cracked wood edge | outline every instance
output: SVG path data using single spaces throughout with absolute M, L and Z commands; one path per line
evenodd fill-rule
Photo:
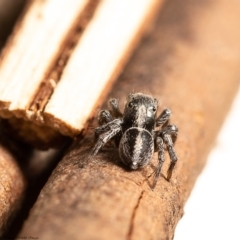
M 1 56 L 0 83 L 0 114 L 1 118 L 8 119 L 4 122 L 4 127 L 12 137 L 30 144 L 40 149 L 47 149 L 51 147 L 60 148 L 65 143 L 68 138 L 63 136 L 52 127 L 40 124 L 43 119 L 40 113 L 43 109 L 54 88 L 64 66 L 82 31 L 87 24 L 99 1 L 100 0 L 67 1 L 63 0 L 59 6 L 59 1 L 51 0 L 43 1 L 38 0 L 34 1 L 30 1 L 20 19 Z M 29 42 L 33 45 L 39 44 L 39 49 L 32 51 L 28 47 L 24 49 Z M 12 89 L 18 90 L 18 94 L 12 93 Z M 10 99 L 4 100 L 4 92 Z M 9 79 L 5 77 L 7 71 L 10 75 Z M 45 40 L 45 44 L 42 44 L 41 40 Z M 19 73 L 18 69 L 25 69 Z M 33 31 L 37 33 L 32 35 Z M 13 107 L 14 103 L 17 107 Z M 38 121 L 34 121 L 37 117 Z
M 43 138 L 38 137 L 46 132 L 44 146 L 51 140 L 56 140 L 51 136 L 58 136 L 58 133 L 73 137 L 81 133 L 97 102 L 104 94 L 119 74 L 128 58 L 156 14 L 163 1 L 159 0 L 134 0 L 130 2 L 126 0 L 116 1 L 106 0 L 96 1 L 92 0 L 81 1 L 72 0 L 66 4 L 69 9 L 65 9 L 64 0 L 61 5 L 55 0 L 50 0 L 43 2 L 34 0 L 15 35 L 6 48 L 0 71 L 0 115 L 4 118 L 9 118 L 10 125 L 19 121 L 14 127 L 20 128 L 19 132 L 28 132 L 21 122 L 26 120 L 32 133 L 41 144 Z M 84 30 L 83 34 L 79 34 L 79 21 L 86 25 L 86 21 L 90 21 L 89 26 Z M 38 141 L 33 141 L 25 135 L 25 140 L 35 143 Z M 71 45 L 75 45 L 80 36 L 80 40 L 75 49 Z M 32 28 L 36 29 L 36 34 L 32 36 Z M 46 128 L 50 130 L 51 134 L 47 134 Z M 58 19 L 62 15 L 67 19 Z M 51 12 L 55 12 L 50 19 Z M 10 119 L 16 117 L 18 121 Z M 35 124 L 35 130 L 33 131 L 33 124 Z M 82 19 L 84 13 L 86 18 Z M 36 51 L 38 44 L 40 48 Z M 52 134 L 53 130 L 58 132 Z M 55 7 L 59 11 L 54 11 Z M 90 14 L 85 14 L 89 10 Z M 65 24 L 55 24 L 60 22 Z
M 19 236 L 30 235 L 45 239 L 52 239 L 57 236 L 61 239 L 155 239 L 165 240 L 173 238 L 176 225 L 183 213 L 183 207 L 198 175 L 205 164 L 206 158 L 236 92 L 239 85 L 240 65 L 240 34 L 238 30 L 239 12 L 240 7 L 239 3 L 228 3 L 223 0 L 219 1 L 209 0 L 196 4 L 194 0 L 187 0 L 181 2 L 175 0 L 167 2 L 157 23 L 151 34 L 136 52 L 111 92 L 110 96 L 118 98 L 122 104 L 126 96 L 131 90 L 148 92 L 161 101 L 161 110 L 165 107 L 169 107 L 173 113 L 171 121 L 179 127 L 179 137 L 175 145 L 179 160 L 170 182 L 165 180 L 169 160 L 167 156 L 161 176 L 154 191 L 150 188 L 152 181 L 151 175 L 155 169 L 157 158 L 155 153 L 152 163 L 138 171 L 127 171 L 119 161 L 117 150 L 112 146 L 106 146 L 93 160 L 88 158 L 93 142 L 93 132 L 90 128 L 83 142 L 76 142 L 56 168 L 41 192 Z
M 139 207 L 141 201 L 143 197 L 144 192 L 143 189 L 139 196 L 138 200 L 135 207 L 134 207 L 131 217 L 131 221 L 130 221 L 128 233 L 127 238 L 128 239 L 130 240 L 133 233 L 134 227 L 134 223 L 136 215 L 136 213 Z

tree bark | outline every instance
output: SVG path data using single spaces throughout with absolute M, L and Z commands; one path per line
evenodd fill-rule
M 10 151 L 0 143 L 0 173 L 1 171 L 0 178 L 0 237 L 3 234 L 16 215 L 20 208 L 22 203 L 27 183 L 23 174 L 20 169 L 18 165 L 17 160 L 14 155 L 12 155 Z
M 56 168 L 41 192 L 37 201 L 19 236 L 30 236 L 45 240 L 54 238 L 65 239 L 173 239 L 175 226 L 183 214 L 183 207 L 198 175 L 201 171 L 206 161 L 206 157 L 213 143 L 239 85 L 240 66 L 240 34 L 238 25 L 240 18 L 240 3 L 235 1 L 227 2 L 223 0 L 211 0 L 199 1 L 189 0 L 181 1 L 173 0 L 167 2 L 163 9 L 155 26 L 136 52 L 115 85 L 109 97 L 117 97 L 122 105 L 129 92 L 146 92 L 161 100 L 160 111 L 165 107 L 169 107 L 173 113 L 171 121 L 179 127 L 179 136 L 175 146 L 179 160 L 169 183 L 165 178 L 170 159 L 167 158 L 163 167 L 161 176 L 154 191 L 151 188 L 153 174 L 157 161 L 157 153 L 153 158 L 152 163 L 138 171 L 127 171 L 120 162 L 117 150 L 114 146 L 106 146 L 94 159 L 89 160 L 88 156 L 93 145 L 93 130 L 89 129 L 83 141 L 77 141 Z M 96 121 L 91 127 L 96 127 Z

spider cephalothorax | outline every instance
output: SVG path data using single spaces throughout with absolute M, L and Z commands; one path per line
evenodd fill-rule
M 95 137 L 98 139 L 91 155 L 95 156 L 103 145 L 114 137 L 116 145 L 119 149 L 120 158 L 123 163 L 132 169 L 137 169 L 140 167 L 146 166 L 152 158 L 154 151 L 158 151 L 158 165 L 155 174 L 155 179 L 153 187 L 155 187 L 158 178 L 160 174 L 162 165 L 164 161 L 164 146 L 165 144 L 170 155 L 171 163 L 168 170 L 167 179 L 170 179 L 175 165 L 178 159 L 175 151 L 173 145 L 176 139 L 178 130 L 175 125 L 168 125 L 168 123 L 171 113 L 170 109 L 164 109 L 160 115 L 156 117 L 158 102 L 156 99 L 148 95 L 140 93 L 129 94 L 123 113 L 119 110 L 118 101 L 117 99 L 109 99 L 109 110 L 103 110 L 99 112 L 98 121 L 100 126 L 95 129 Z M 161 126 L 160 130 L 155 130 L 155 127 L 158 127 Z

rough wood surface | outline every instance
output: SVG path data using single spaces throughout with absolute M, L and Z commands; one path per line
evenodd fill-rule
M 22 202 L 27 184 L 25 180 L 24 176 L 19 167 L 16 159 L 7 148 L 0 143 L 0 237 L 2 235 L 9 225 L 19 210 Z
M 179 128 L 179 137 L 175 146 L 179 157 L 179 161 L 170 182 L 165 181 L 166 171 L 170 159 L 165 162 L 160 179 L 154 191 L 151 190 L 152 174 L 156 165 L 156 154 L 149 166 L 139 171 L 128 172 L 119 162 L 117 151 L 113 146 L 106 146 L 98 156 L 91 161 L 87 160 L 93 141 L 93 134 L 91 128 L 82 142 L 77 142 L 59 164 L 41 192 L 35 205 L 19 236 L 31 236 L 46 240 L 55 238 L 62 239 L 159 239 L 164 240 L 173 238 L 176 225 L 183 213 L 183 206 L 192 188 L 197 176 L 203 168 L 207 154 L 212 145 L 236 91 L 239 85 L 240 67 L 240 34 L 238 25 L 240 16 L 240 3 L 236 1 L 212 0 L 199 1 L 189 0 L 180 1 L 172 0 L 167 2 L 156 24 L 149 37 L 145 39 L 133 57 L 109 96 L 118 98 L 122 104 L 127 94 L 132 91 L 142 91 L 150 93 L 161 100 L 160 110 L 165 107 L 169 107 L 173 113 L 172 120 Z

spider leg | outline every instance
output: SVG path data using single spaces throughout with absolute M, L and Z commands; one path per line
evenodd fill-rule
M 122 119 L 115 119 L 105 124 L 100 126 L 95 129 L 95 139 L 99 137 L 99 135 L 100 135 L 106 132 L 111 130 L 111 129 L 115 127 L 115 125 L 120 126 L 121 126 L 121 125 L 123 121 Z
M 178 129 L 176 125 L 170 124 L 172 125 L 168 125 L 160 130 L 159 132 L 161 135 L 162 136 L 166 134 L 167 134 L 171 135 L 171 138 L 173 142 L 173 144 L 176 142 L 178 134 Z
M 115 118 L 118 118 L 123 116 L 123 115 L 119 108 L 119 103 L 117 99 L 113 98 L 111 98 L 108 102 L 108 106 L 110 111 Z
M 108 123 L 112 122 L 114 119 L 111 113 L 107 110 L 101 110 L 98 115 L 98 123 L 100 127 L 96 128 L 95 131 L 95 142 L 99 135 L 106 131 L 110 130 L 109 125 Z
M 90 155 L 92 157 L 96 156 L 96 155 L 101 148 L 112 138 L 118 133 L 120 132 L 122 128 L 121 127 L 121 119 L 116 119 L 111 122 L 100 127 L 98 129 L 102 128 L 102 129 L 106 130 L 105 132 L 103 131 L 101 135 L 99 137 Z
M 168 169 L 167 176 L 167 180 L 170 180 L 174 168 L 178 159 L 177 155 L 173 146 L 174 144 L 172 137 L 173 138 L 176 140 L 178 129 L 175 125 L 168 125 L 163 129 L 161 134 L 163 138 L 164 143 L 166 144 L 167 148 L 171 161 L 170 165 Z
M 101 110 L 98 115 L 98 124 L 101 126 L 110 122 L 113 120 L 113 117 L 111 113 L 107 110 Z
M 164 151 L 164 144 L 163 139 L 159 136 L 157 136 L 156 139 L 156 143 L 158 154 L 158 165 L 156 171 L 155 170 L 154 180 L 153 184 L 152 189 L 154 189 L 157 183 L 158 179 L 160 175 L 162 166 L 165 160 Z
M 156 125 L 157 127 L 163 124 L 168 123 L 169 119 L 170 119 L 171 111 L 171 110 L 167 108 L 163 110 L 161 114 L 157 117 L 156 121 Z

